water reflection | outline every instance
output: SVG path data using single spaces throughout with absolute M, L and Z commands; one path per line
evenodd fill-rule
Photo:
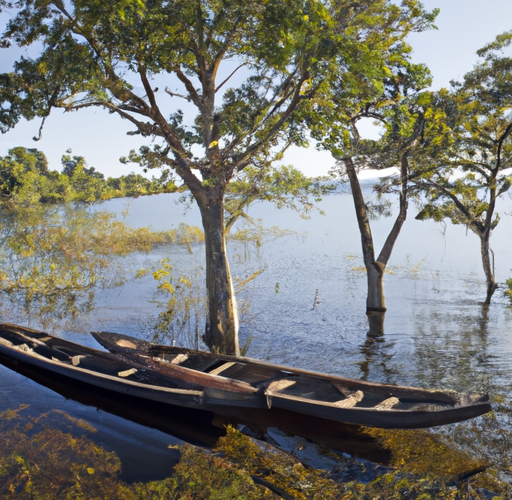
M 179 445 L 185 440 L 198 444 L 213 445 L 222 433 L 222 429 L 212 426 L 208 416 L 174 412 L 170 415 L 168 406 L 165 414 L 160 406 L 127 399 L 108 391 L 88 387 L 82 384 L 69 384 L 52 374 L 18 365 L 11 367 L 22 374 L 16 373 L 0 365 L 0 376 L 3 383 L 0 392 L 0 412 L 17 407 L 21 404 L 29 407 L 24 412 L 28 418 L 34 418 L 41 414 L 67 416 L 62 422 L 80 421 L 87 422 L 88 428 L 94 428 L 94 433 L 88 436 L 98 445 L 114 451 L 122 462 L 122 476 L 133 481 L 145 481 L 166 478 L 180 457 L 177 450 L 169 448 L 169 445 Z M 57 421 L 54 427 L 66 430 Z M 36 383 L 25 377 L 32 377 Z
M 417 317 L 417 329 L 414 339 L 415 350 L 412 364 L 422 368 L 417 370 L 416 378 L 427 386 L 437 385 L 450 386 L 457 390 L 467 390 L 476 389 L 482 386 L 492 370 L 491 356 L 489 352 L 488 337 L 489 320 L 471 308 L 465 308 L 461 311 L 454 311 L 432 312 Z
M 364 344 L 360 347 L 360 351 L 364 358 L 363 360 L 358 362 L 361 372 L 361 380 L 380 380 L 387 383 L 396 383 L 398 373 L 395 366 L 394 368 L 392 362 L 394 353 L 395 343 L 394 341 L 389 342 L 386 338 L 384 334 L 376 335 L 372 332 L 368 332 Z
M 253 339 L 247 355 L 284 364 L 379 382 L 449 388 L 464 391 L 488 386 L 508 394 L 512 377 L 512 311 L 507 300 L 497 295 L 490 307 L 485 308 L 478 304 L 485 292 L 481 270 L 478 242 L 462 228 L 450 226 L 443 232 L 432 222 L 406 221 L 388 268 L 394 273 L 386 276 L 386 296 L 388 307 L 383 335 L 367 336 L 368 326 L 365 314 L 366 280 L 364 274 L 356 269 L 362 264 L 359 235 L 350 197 L 334 196 L 325 199 L 321 207 L 327 216 L 313 214 L 311 220 L 303 221 L 294 214 L 263 204 L 252 208 L 251 217 L 261 218 L 266 225 L 292 229 L 302 236 L 287 236 L 265 244 L 253 258 L 254 270 L 266 268 L 246 292 L 250 299 L 251 309 L 247 317 L 256 319 L 243 325 L 244 339 L 252 333 Z M 150 279 L 129 284 L 118 290 L 104 293 L 93 316 L 89 318 L 91 329 L 108 330 L 143 336 L 146 316 L 158 313 L 152 302 L 156 284 Z M 170 223 L 184 222 L 197 225 L 201 222 L 194 208 L 184 219 L 181 207 L 168 202 L 171 194 L 134 200 L 128 220 L 138 226 L 152 225 L 159 229 L 168 229 Z M 497 260 L 496 274 L 502 282 L 510 276 L 511 251 L 509 241 L 511 216 L 498 225 L 493 237 Z M 205 258 L 200 247 L 193 255 L 171 249 L 171 261 L 176 269 L 192 269 Z M 11 403 L 23 397 L 13 390 L 8 376 L 1 374 L 0 402 L 6 392 L 11 391 Z M 389 221 L 377 221 L 374 233 L 377 242 L 387 234 Z M 33 402 L 37 397 L 50 399 L 49 393 L 33 387 L 23 400 Z M 81 343 L 94 344 L 90 338 L 67 333 L 66 337 Z M 165 257 L 168 251 L 161 249 L 150 256 L 155 261 Z M 232 267 L 235 274 L 241 269 L 235 260 Z M 110 429 L 120 424 L 116 419 Z M 75 408 L 79 415 L 85 410 Z M 160 462 L 156 457 L 153 468 Z

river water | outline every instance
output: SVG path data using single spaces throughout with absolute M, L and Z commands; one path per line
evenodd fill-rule
M 365 314 L 366 277 L 363 271 L 359 236 L 351 196 L 345 193 L 327 196 L 319 205 L 325 215 L 313 211 L 306 221 L 290 210 L 280 210 L 267 203 L 255 204 L 250 210 L 250 217 L 261 219 L 264 226 L 277 226 L 294 232 L 265 242 L 261 247 L 230 243 L 233 274 L 243 276 L 264 268 L 240 298 L 249 303 L 249 310 L 242 317 L 240 336 L 242 344 L 250 335 L 251 341 L 247 355 L 287 365 L 380 382 L 462 390 L 508 390 L 512 376 L 512 308 L 502 289 L 498 289 L 489 310 L 480 305 L 485 297 L 485 280 L 481 269 L 478 238 L 464 227 L 416 221 L 413 207 L 395 247 L 385 280 L 387 307 L 384 336 L 376 338 L 367 336 L 367 322 Z M 0 365 L 0 404 L 3 409 L 29 403 L 34 412 L 56 408 L 88 421 L 98 429 L 97 441 L 121 454 L 124 469 L 135 478 L 157 477 L 168 473 L 173 458 L 166 447 L 180 440 L 67 399 Z M 151 317 L 159 312 L 155 299 L 155 281 L 149 277 L 100 294 L 95 312 L 89 319 L 89 329 L 106 329 L 145 337 Z M 127 222 L 134 226 L 152 225 L 155 229 L 174 229 L 180 222 L 200 226 L 199 214 L 193 206 L 185 214 L 175 195 L 158 195 L 130 201 Z M 501 284 L 512 275 L 512 251 L 510 236 L 512 232 L 512 201 L 506 197 L 497 208 L 503 217 L 492 235 L 491 245 L 495 254 L 496 277 Z M 204 265 L 204 248 L 196 244 L 193 256 L 183 248 L 160 249 L 136 259 L 133 269 L 169 256 L 175 269 L 189 272 Z M 393 222 L 391 218 L 371 222 L 377 250 L 381 246 Z M 97 347 L 92 337 L 74 332 L 63 332 L 65 338 Z M 126 200 L 113 200 L 100 207 L 120 214 L 126 207 Z M 363 189 L 370 195 L 372 182 L 367 181 Z

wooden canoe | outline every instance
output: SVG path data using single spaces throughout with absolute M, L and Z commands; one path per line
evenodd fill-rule
M 469 419 L 490 411 L 488 397 L 483 394 L 410 388 L 354 380 L 266 363 L 248 358 L 219 355 L 173 347 L 157 346 L 126 336 L 104 332 L 93 334 L 110 352 L 106 352 L 80 345 L 42 332 L 11 324 L 0 324 L 0 362 L 21 363 L 81 383 L 150 401 L 155 401 L 177 406 L 207 410 L 224 414 L 283 409 L 300 419 L 302 414 L 343 423 L 388 428 L 416 428 L 436 426 Z
M 133 337 L 107 332 L 92 332 L 98 342 L 111 352 L 122 356 L 124 360 L 145 364 L 158 371 L 163 371 L 171 377 L 183 376 L 183 380 L 193 380 L 200 384 L 197 374 L 219 376 L 242 383 L 246 383 L 257 390 L 267 408 L 282 408 L 296 413 L 298 417 L 302 414 L 345 423 L 386 428 L 424 428 L 466 420 L 489 412 L 491 408 L 487 394 L 458 392 L 446 390 L 432 390 L 375 383 L 356 380 L 273 364 L 249 358 L 215 354 L 176 347 L 157 345 Z M 209 403 L 209 396 L 214 395 L 216 391 L 206 391 L 205 404 Z M 189 371 L 196 371 L 194 378 L 188 378 Z M 175 371 L 178 366 L 182 368 L 182 376 Z

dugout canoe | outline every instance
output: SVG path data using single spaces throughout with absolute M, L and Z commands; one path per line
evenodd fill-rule
M 486 413 L 491 409 L 487 395 L 478 393 L 458 393 L 454 391 L 420 389 L 360 381 L 272 364 L 248 358 L 220 355 L 174 347 L 154 345 L 128 336 L 105 332 L 95 332 L 94 337 L 111 352 L 101 351 L 35 330 L 3 322 L 0 326 L 0 361 L 7 366 L 20 363 L 81 383 L 150 401 L 154 401 L 176 406 L 212 411 L 223 415 L 270 411 L 274 408 L 287 410 L 291 419 L 311 416 L 336 422 L 385 428 L 424 428 L 466 420 Z
M 269 363 L 249 358 L 215 354 L 170 346 L 157 345 L 137 338 L 110 332 L 91 332 L 95 339 L 110 352 L 119 356 L 127 363 L 134 362 L 176 380 L 197 384 L 204 392 L 201 402 L 205 407 L 229 405 L 242 408 L 280 408 L 295 413 L 299 419 L 303 414 L 343 423 L 384 428 L 425 428 L 462 421 L 479 416 L 491 410 L 488 395 L 480 393 L 460 393 L 450 390 L 437 390 L 398 386 L 362 381 Z

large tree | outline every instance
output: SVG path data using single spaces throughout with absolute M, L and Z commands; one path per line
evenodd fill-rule
M 233 354 L 239 353 L 236 307 L 225 244 L 224 198 L 229 182 L 247 167 L 265 164 L 278 157 L 291 144 L 306 145 L 305 119 L 314 119 L 330 102 L 321 99 L 334 78 L 342 86 L 347 81 L 347 102 L 361 88 L 384 75 L 389 57 L 396 57 L 396 44 L 413 29 L 421 29 L 430 23 L 431 17 L 416 0 L 403 0 L 401 7 L 388 0 L 362 0 L 356 3 L 348 0 L 245 0 L 120 0 L 109 2 L 95 2 L 91 0 L 19 0 L 13 4 L 19 10 L 9 23 L 1 45 L 34 46 L 35 58 L 20 57 L 12 73 L 0 75 L 1 121 L 4 129 L 14 126 L 20 116 L 46 119 L 53 107 L 71 111 L 92 107 L 101 107 L 131 122 L 135 134 L 158 139 L 155 146 L 146 150 L 150 159 L 172 168 L 192 194 L 199 207 L 205 232 L 206 268 L 209 314 L 204 340 L 210 348 Z M 8 0 L 0 0 L 0 6 L 9 4 Z
M 497 37 L 496 41 L 482 48 L 478 53 L 482 58 L 472 71 L 465 75 L 462 82 L 452 82 L 451 91 L 443 90 L 438 93 L 436 99 L 436 111 L 445 121 L 444 143 L 448 146 L 442 148 L 434 144 L 430 152 L 423 160 L 427 168 L 419 183 L 424 189 L 425 200 L 424 209 L 418 214 L 417 219 L 431 218 L 438 221 L 447 218 L 453 223 L 466 225 L 480 240 L 481 259 L 486 281 L 486 296 L 484 304 L 488 305 L 498 285 L 495 278 L 493 256 L 490 244 L 491 233 L 499 221 L 499 214 L 495 211 L 498 198 L 509 190 L 512 184 L 512 177 L 509 170 L 512 166 L 512 59 L 503 50 L 512 43 L 512 31 Z

